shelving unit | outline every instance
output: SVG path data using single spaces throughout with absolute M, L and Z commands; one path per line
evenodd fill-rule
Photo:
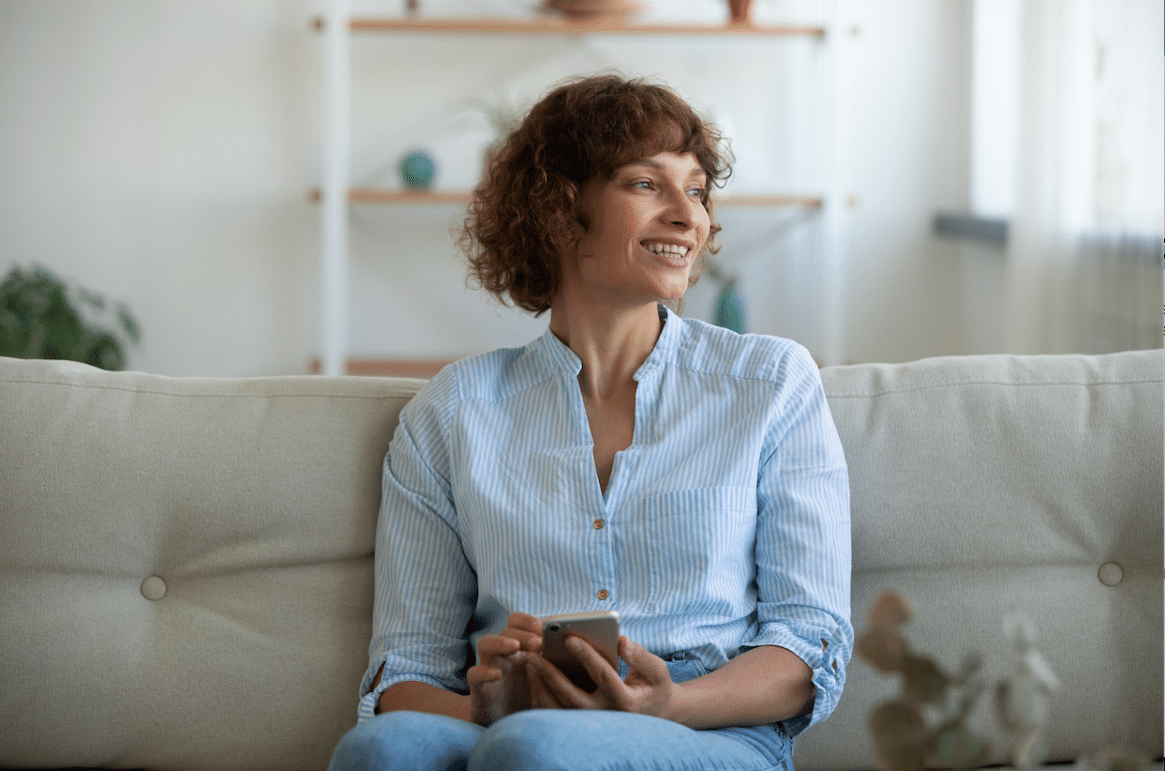
M 529 19 L 448 18 L 355 18 L 350 20 L 349 29 L 358 32 L 410 32 L 527 35 L 577 35 L 598 34 L 641 35 L 721 35 L 762 36 L 783 35 L 823 37 L 826 29 L 820 26 L 741 23 L 717 25 L 689 23 L 668 23 L 644 24 L 615 21 L 576 21 L 548 16 Z
M 348 203 L 354 205 L 465 205 L 470 201 L 472 195 L 470 191 L 414 190 L 398 190 L 381 188 L 351 187 L 348 193 Z M 817 196 L 743 194 L 745 195 L 712 196 L 717 207 L 801 207 L 809 209 L 820 209 L 823 204 L 822 198 Z M 319 203 L 323 197 L 318 187 L 308 195 L 313 202 Z
M 326 35 L 328 64 L 325 81 L 325 171 L 321 188 L 312 194 L 321 204 L 321 353 L 318 371 L 331 376 L 353 371 L 347 356 L 347 322 L 348 266 L 346 213 L 349 205 L 465 205 L 470 199 L 469 191 L 411 191 L 349 187 L 349 129 L 350 90 L 349 34 L 356 33 L 524 36 L 588 36 L 592 35 L 651 36 L 807 37 L 821 40 L 827 37 L 827 27 L 811 25 L 735 23 L 725 24 L 658 23 L 644 24 L 615 21 L 574 21 L 546 16 L 524 19 L 456 18 L 353 18 L 350 14 L 350 0 L 333 0 L 329 20 L 318 18 L 312 24 Z M 821 196 L 787 195 L 727 195 L 716 199 L 717 207 L 798 207 L 823 210 L 827 221 L 826 268 L 838 266 L 836 253 L 840 191 L 832 184 Z M 838 329 L 832 332 L 825 358 L 832 358 L 840 346 Z M 828 312 L 839 310 L 840 296 L 822 298 Z M 827 110 L 826 121 L 836 121 L 836 110 Z

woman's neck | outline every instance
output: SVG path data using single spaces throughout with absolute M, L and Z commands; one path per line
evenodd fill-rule
M 584 396 L 601 400 L 633 383 L 633 376 L 653 350 L 662 328 L 656 303 L 637 307 L 615 310 L 578 302 L 574 303 L 561 295 L 551 307 L 550 330 L 582 360 L 582 369 L 579 375 L 580 388 Z

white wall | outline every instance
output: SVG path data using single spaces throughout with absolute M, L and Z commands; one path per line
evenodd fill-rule
M 875 3 L 850 3 L 860 34 L 851 41 L 853 53 L 848 65 L 853 122 L 849 127 L 849 182 L 857 199 L 848 231 L 848 282 L 847 357 L 855 361 L 903 361 L 928 356 L 964 352 L 963 301 L 960 279 L 960 244 L 934 237 L 931 226 L 935 212 L 969 210 L 970 1 L 880 0 Z
M 323 0 L 0 0 L 0 270 L 37 261 L 129 305 L 141 319 L 146 341 L 130 358 L 134 368 L 170 375 L 257 375 L 303 373 L 317 348 L 318 211 L 305 195 L 319 180 L 321 38 L 307 24 Z M 993 270 L 967 266 L 964 250 L 929 234 L 934 211 L 967 208 L 970 0 L 840 0 L 844 33 L 835 38 L 843 66 L 844 119 L 840 131 L 846 188 L 857 202 L 846 210 L 844 360 L 902 360 L 992 346 L 991 330 L 977 332 L 964 297 L 968 279 L 992 292 Z M 811 88 L 816 59 L 809 41 L 763 41 L 734 46 L 718 40 L 438 40 L 361 36 L 354 40 L 353 180 L 394 185 L 398 155 L 418 143 L 435 148 L 442 163 L 440 187 L 467 185 L 489 128 L 470 100 L 485 93 L 521 103 L 560 76 L 617 62 L 630 71 L 658 72 L 694 102 L 732 124 L 738 160 L 737 191 L 816 191 L 819 171 L 811 161 L 821 134 L 804 115 L 816 108 Z M 352 354 L 408 358 L 452 356 L 525 341 L 545 326 L 466 291 L 448 231 L 454 209 L 356 207 L 352 212 Z M 815 349 L 822 337 L 814 258 L 820 227 L 786 225 L 796 212 L 724 211 L 724 263 L 742 275 L 752 330 L 796 337 Z M 428 0 L 430 13 L 528 12 L 535 0 Z M 715 19 L 723 15 L 719 0 L 656 0 L 651 17 Z M 762 18 L 819 21 L 818 2 L 758 2 Z M 715 287 L 708 283 L 692 292 L 687 311 L 706 317 Z M 399 11 L 400 2 L 365 0 L 356 12 Z
M 302 372 L 315 344 L 316 210 L 304 197 L 318 175 L 318 60 L 303 5 L 276 0 L 2 0 L 0 12 L 0 268 L 40 263 L 106 296 L 127 302 L 141 321 L 145 342 L 131 354 L 132 367 L 165 374 L 245 375 Z

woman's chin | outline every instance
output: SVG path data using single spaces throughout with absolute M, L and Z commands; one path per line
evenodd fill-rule
M 670 282 L 660 288 L 660 296 L 659 301 L 665 303 L 681 300 L 689 287 L 686 275 L 683 281 Z

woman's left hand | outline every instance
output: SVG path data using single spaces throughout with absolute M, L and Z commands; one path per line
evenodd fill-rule
M 672 680 L 666 662 L 622 635 L 619 640 L 619 655 L 629 666 L 630 672 L 626 680 L 621 680 L 616 670 L 590 644 L 576 636 L 567 641 L 568 648 L 578 658 L 598 686 L 592 694 L 578 688 L 552 663 L 540 656 L 531 656 L 527 661 L 532 706 L 543 708 L 589 709 L 622 711 L 661 717 L 672 717 L 680 689 Z

